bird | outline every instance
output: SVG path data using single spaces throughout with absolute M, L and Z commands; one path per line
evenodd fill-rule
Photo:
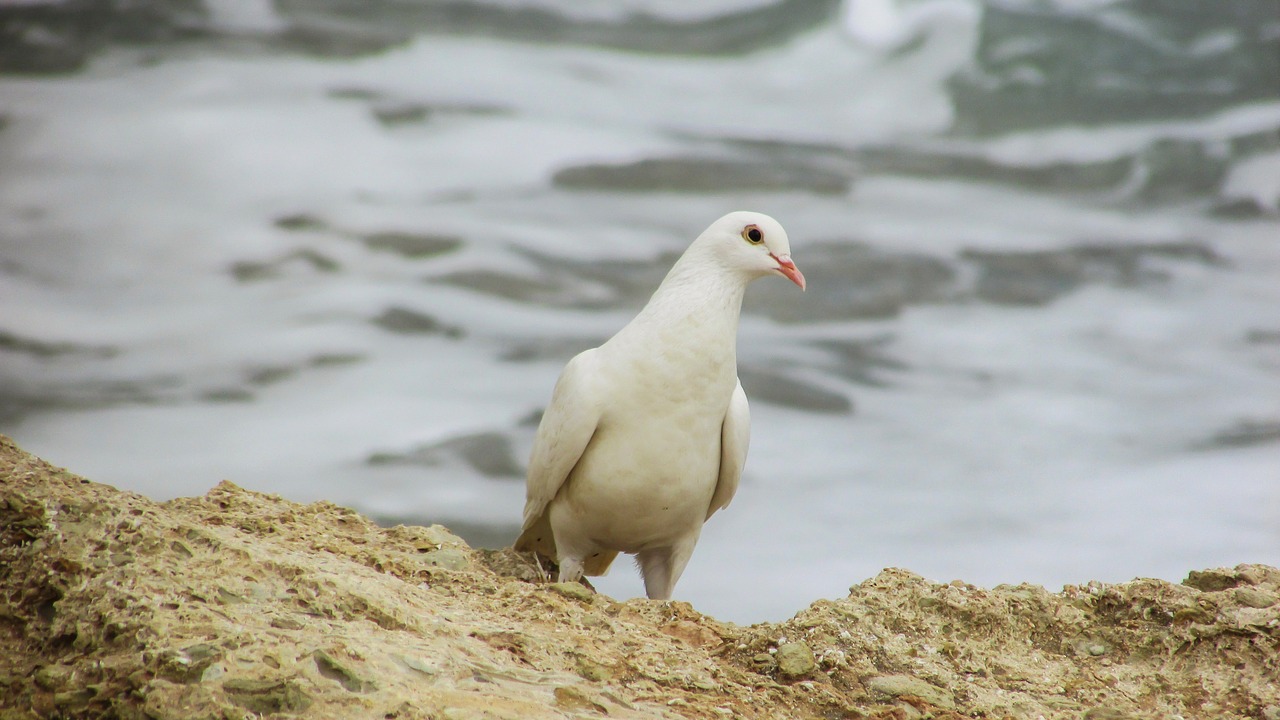
M 758 212 L 734 211 L 712 222 L 676 261 L 642 310 L 609 340 L 570 359 L 559 377 L 537 429 L 529 461 L 522 530 L 513 548 L 542 555 L 558 564 L 558 583 L 606 573 L 619 552 L 634 555 L 649 599 L 669 600 L 709 517 L 729 504 L 738 489 L 748 449 L 750 429 L 749 404 L 737 375 L 736 346 L 741 303 L 749 282 L 772 274 L 787 278 L 804 290 L 807 281 L 792 259 L 787 233 L 776 219 Z

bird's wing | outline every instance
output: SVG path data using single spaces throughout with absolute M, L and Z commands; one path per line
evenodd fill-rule
M 722 425 L 721 450 L 721 460 L 717 484 L 707 512 L 707 518 L 720 509 L 729 505 L 738 488 L 748 449 L 750 432 L 750 417 L 748 401 L 739 380 L 733 393 Z
M 596 350 L 592 349 L 579 354 L 567 364 L 555 386 L 550 403 L 543 415 L 535 439 L 527 475 L 527 497 L 524 511 L 523 530 L 527 531 L 538 522 L 587 447 L 596 430 L 601 413 L 599 398 L 593 390 Z

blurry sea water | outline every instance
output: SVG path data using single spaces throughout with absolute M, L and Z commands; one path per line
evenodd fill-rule
M 302 501 L 331 499 L 389 522 L 444 523 L 479 546 L 509 544 L 519 527 L 525 462 L 538 416 L 566 359 L 610 336 L 640 308 L 678 253 L 713 219 L 734 208 L 767 211 L 786 225 L 810 291 L 770 278 L 750 287 L 738 344 L 741 379 L 753 403 L 753 439 L 744 482 L 732 506 L 711 520 L 676 594 L 701 610 L 738 623 L 781 618 L 890 566 L 987 585 L 1183 577 L 1190 568 L 1280 560 L 1280 13 L 1274 0 L 987 0 L 740 0 L 583 3 L 570 0 L 209 0 L 205 3 L 109 3 L 113 13 L 85 19 L 76 3 L 7 1 L 0 59 L 0 432 L 74 472 L 159 499 L 203 493 L 220 480 Z M 622 561 L 596 586 L 619 598 L 642 594 L 639 577 Z

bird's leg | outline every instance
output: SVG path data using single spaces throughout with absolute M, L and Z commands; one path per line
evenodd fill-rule
M 636 558 L 644 581 L 647 597 L 651 599 L 664 600 L 670 599 L 677 581 L 683 572 L 691 556 L 697 540 L 696 536 L 681 541 L 671 547 L 649 549 L 637 553 Z
M 558 582 L 576 582 L 582 578 L 584 570 L 584 564 L 581 558 L 566 557 L 562 555 L 559 559 L 559 567 Z
M 636 561 L 639 566 L 644 582 L 647 598 L 661 600 L 669 600 L 674 589 L 674 583 L 671 578 L 670 547 L 640 551 L 636 556 Z

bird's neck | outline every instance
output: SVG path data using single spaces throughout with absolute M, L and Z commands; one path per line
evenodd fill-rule
M 736 351 L 736 337 L 742 300 L 749 280 L 742 273 L 703 256 L 695 245 L 678 260 L 644 308 L 629 327 L 636 331 L 636 340 L 647 343 L 657 343 L 667 354 L 703 356 L 714 362 L 734 362 Z
M 679 261 L 657 289 L 642 313 L 660 315 L 671 322 L 682 317 L 704 317 L 708 315 L 719 317 L 732 322 L 732 329 L 736 331 L 736 325 L 745 291 L 746 283 L 739 273 L 718 269 L 711 270 L 706 266 L 692 269 Z

